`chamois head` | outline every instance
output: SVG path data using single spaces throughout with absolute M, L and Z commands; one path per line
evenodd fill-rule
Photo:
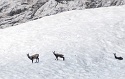
M 55 54 L 55 51 L 53 51 L 53 54 Z

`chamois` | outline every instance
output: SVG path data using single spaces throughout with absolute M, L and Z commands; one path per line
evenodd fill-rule
M 27 55 L 30 60 L 32 60 L 32 64 L 33 62 L 33 60 L 36 59 L 36 63 L 40 62 L 39 61 L 39 54 L 35 54 L 31 56 L 30 57 L 28 53 Z M 38 61 L 37 62 L 37 60 L 38 60 Z
M 64 55 L 56 53 L 55 52 L 54 50 L 53 54 L 55 55 L 56 59 L 54 60 L 58 60 L 58 57 L 63 58 L 63 62 L 65 59 Z
M 117 58 L 116 53 L 113 53 L 115 57 L 115 59 L 122 60 L 124 59 L 122 57 L 118 57 Z

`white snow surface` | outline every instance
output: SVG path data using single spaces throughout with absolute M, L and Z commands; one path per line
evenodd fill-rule
M 0 79 L 125 79 L 125 14 L 125 6 L 120 6 L 118 7 L 100 8 L 96 9 L 82 10 L 77 10 L 61 13 L 56 15 L 48 16 L 38 20 L 32 21 L 12 27 L 4 29 L 0 29 Z M 37 53 L 41 55 L 39 57 L 40 59 L 39 63 L 32 63 L 28 58 L 26 54 L 28 53 L 31 55 Z M 55 56 L 53 55 L 52 51 L 56 51 L 56 53 L 60 53 L 65 55 L 65 60 L 64 62 L 60 57 L 59 60 L 55 60 Z M 116 53 L 117 56 L 121 56 L 124 58 L 123 60 L 119 60 L 115 59 L 113 53 Z

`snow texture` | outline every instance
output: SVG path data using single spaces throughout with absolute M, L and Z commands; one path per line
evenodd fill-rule
M 120 7 L 98 8 L 99 9 L 79 10 L 66 12 L 55 15 L 44 17 L 44 18 L 33 21 L 28 22 L 20 25 L 4 29 L 0 29 L 0 79 L 125 79 L 125 59 L 121 60 L 117 60 L 112 53 L 116 53 L 116 55 L 125 58 L 125 6 L 118 6 Z M 28 58 L 26 54 L 28 53 L 32 55 L 36 53 L 40 54 L 39 59 L 40 57 L 40 62 L 38 63 L 32 63 Z M 61 58 L 57 61 L 52 52 L 54 52 L 63 54 L 65 56 L 65 60 L 64 62 Z

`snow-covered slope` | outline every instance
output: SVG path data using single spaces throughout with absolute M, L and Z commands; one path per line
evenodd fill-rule
M 0 28 L 4 28 L 9 27 L 23 23 L 29 21 L 40 18 L 46 16 L 52 15 L 66 11 L 77 10 L 82 10 L 88 8 L 96 8 L 101 7 L 114 6 L 123 5 L 125 0 L 0 0 Z
M 119 7 L 101 8 L 81 11 L 79 10 L 66 12 L 59 14 L 50 16 L 37 20 L 18 25 L 18 26 L 8 28 L 0 30 L 0 79 L 124 79 L 125 77 L 125 27 L 125 10 L 125 6 L 121 6 Z M 29 60 L 26 54 L 28 53 L 31 55 L 32 54 L 36 53 L 40 54 L 40 62 L 31 64 L 31 60 Z M 56 61 L 52 51 L 56 51 L 56 52 L 64 54 L 65 58 L 65 61 L 62 61 L 62 59 L 59 59 L 59 61 Z M 113 53 L 117 53 L 117 56 L 123 56 L 124 60 L 116 60 L 114 57 Z

